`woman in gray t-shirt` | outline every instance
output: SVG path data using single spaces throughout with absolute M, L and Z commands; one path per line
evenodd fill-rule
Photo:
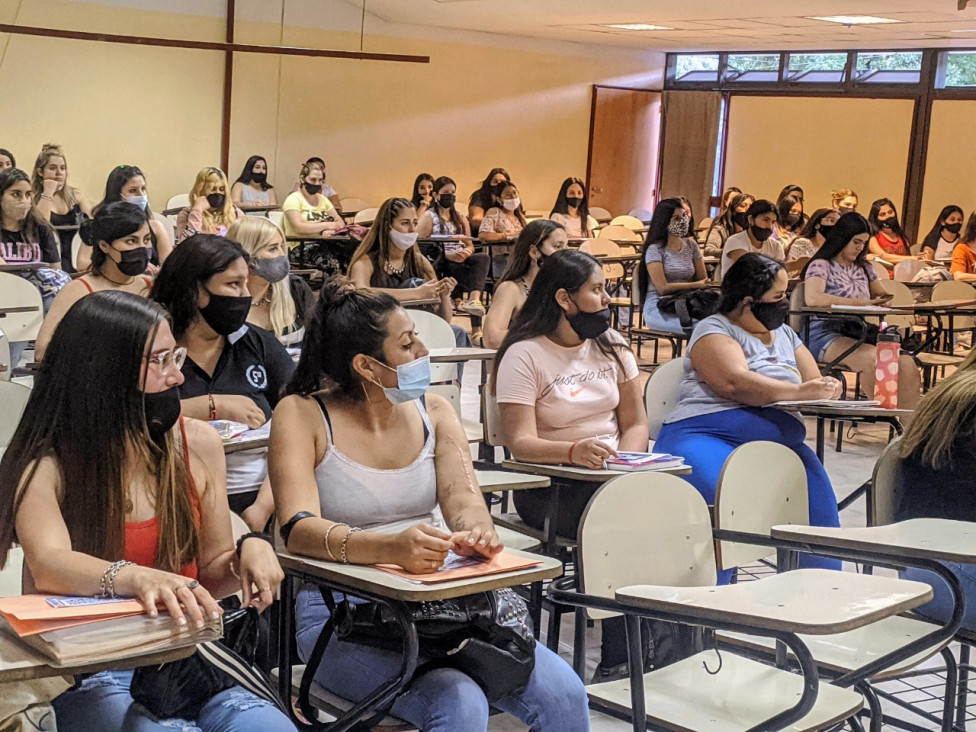
M 795 451 L 803 462 L 807 474 L 810 524 L 817 526 L 839 526 L 836 498 L 826 472 L 812 450 L 804 442 L 806 434 L 804 423 L 794 415 L 768 405 L 781 401 L 837 398 L 841 383 L 830 377 L 822 377 L 810 352 L 785 322 L 789 309 L 786 272 L 781 264 L 763 255 L 748 253 L 739 258 L 726 274 L 722 284 L 723 299 L 718 313 L 702 320 L 696 327 L 687 348 L 678 406 L 667 418 L 655 444 L 655 451 L 682 455 L 694 471 L 687 478 L 712 505 L 719 476 L 726 460 L 736 448 L 747 442 L 762 440 L 779 443 Z M 839 562 L 808 556 L 806 566 L 840 568 Z M 718 582 L 727 583 L 732 572 L 722 572 Z M 756 491 L 764 489 L 761 482 L 757 481 Z

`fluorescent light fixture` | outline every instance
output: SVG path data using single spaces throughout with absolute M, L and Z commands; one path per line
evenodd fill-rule
M 632 23 L 630 24 L 604 24 L 603 27 L 622 30 L 635 31 L 648 31 L 671 30 L 675 28 L 643 23 Z
M 952 33 L 976 33 L 976 29 L 958 29 L 954 30 L 949 31 Z
M 846 25 L 860 25 L 883 24 L 899 23 L 904 22 L 898 20 L 872 16 L 851 16 L 840 15 L 836 16 L 808 17 L 807 19 L 836 23 Z

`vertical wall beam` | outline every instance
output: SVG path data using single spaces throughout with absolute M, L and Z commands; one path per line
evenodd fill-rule
M 221 139 L 221 167 L 229 176 L 229 156 L 231 125 L 232 97 L 233 83 L 233 51 L 226 49 L 225 54 L 222 118 Z M 236 0 L 227 0 L 226 21 L 226 33 L 225 42 L 229 44 L 234 43 L 234 35 L 236 4 Z

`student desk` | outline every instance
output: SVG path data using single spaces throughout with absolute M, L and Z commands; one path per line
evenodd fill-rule
M 18 264 L 14 263 L 8 263 L 0 264 L 0 272 L 8 272 L 15 273 L 26 270 L 37 270 L 46 267 L 45 263 L 35 262 L 30 263 L 22 263 Z
M 853 353 L 866 342 L 868 334 L 867 318 L 876 318 L 880 321 L 890 315 L 910 315 L 912 310 L 908 307 L 863 306 L 823 306 L 819 307 L 803 306 L 798 313 L 803 321 L 803 342 L 808 344 L 810 335 L 810 324 L 813 317 L 851 322 L 860 325 L 860 335 L 851 346 L 828 363 L 824 365 L 823 370 L 830 371 L 837 369 L 847 356 Z
M 408 615 L 408 603 L 443 600 L 508 587 L 539 582 L 561 576 L 563 568 L 560 560 L 508 549 L 511 554 L 541 562 L 534 567 L 482 577 L 426 585 L 412 582 L 370 566 L 350 565 L 321 561 L 280 551 L 277 556 L 286 575 L 280 589 L 281 605 L 288 610 L 281 614 L 279 646 L 279 691 L 283 699 L 291 700 L 291 648 L 294 631 L 291 609 L 295 604 L 295 582 L 301 581 L 313 584 L 323 591 L 339 592 L 381 603 L 390 608 L 403 631 L 403 654 L 400 672 L 328 726 L 329 730 L 349 730 L 359 722 L 372 716 L 373 710 L 384 705 L 398 695 L 410 680 L 417 666 L 419 650 L 416 628 Z M 313 729 L 323 729 L 323 725 L 313 725 Z M 307 707 L 307 689 L 304 701 Z
M 824 463 L 825 445 L 825 425 L 827 421 L 843 421 L 887 424 L 899 434 L 904 432 L 898 417 L 911 415 L 913 410 L 899 409 L 886 409 L 876 405 L 857 407 L 857 401 L 851 401 L 851 408 L 815 404 L 791 406 L 773 406 L 784 411 L 796 412 L 805 417 L 815 417 L 817 422 L 816 433 L 816 454 L 821 463 Z
M 269 435 L 270 430 L 266 430 L 260 428 L 257 430 L 251 430 L 228 440 L 223 440 L 223 446 L 225 455 L 248 450 L 268 447 L 270 438 Z M 248 434 L 250 433 L 259 433 L 257 434 Z
M 288 235 L 285 240 L 290 244 L 294 244 L 299 248 L 297 265 L 301 268 L 307 267 L 304 244 L 317 244 L 326 250 L 326 252 L 338 260 L 341 253 L 344 257 L 351 256 L 352 251 L 358 246 L 359 242 L 348 235 L 327 236 L 313 235 Z

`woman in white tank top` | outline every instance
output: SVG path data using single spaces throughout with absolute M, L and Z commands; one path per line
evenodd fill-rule
M 373 290 L 354 290 L 343 277 L 326 282 L 314 316 L 307 326 L 301 362 L 274 416 L 268 467 L 283 536 L 290 552 L 327 560 L 361 564 L 394 563 L 414 573 L 432 573 L 441 566 L 449 551 L 489 556 L 503 549 L 475 478 L 465 434 L 451 405 L 440 396 L 423 396 L 429 381 L 428 351 L 415 334 L 412 319 L 393 297 Z M 479 685 L 457 669 L 439 668 L 420 675 L 394 703 L 390 712 L 425 730 L 482 731 L 487 727 L 488 703 Z M 539 730 L 588 730 L 587 699 L 579 679 L 563 660 L 537 643 L 536 664 L 529 685 L 494 704 Z M 331 692 L 357 702 L 398 671 L 401 654 L 333 639 L 327 647 L 315 680 Z M 299 593 L 295 610 L 299 654 L 306 660 L 330 614 L 318 591 L 307 587 Z

